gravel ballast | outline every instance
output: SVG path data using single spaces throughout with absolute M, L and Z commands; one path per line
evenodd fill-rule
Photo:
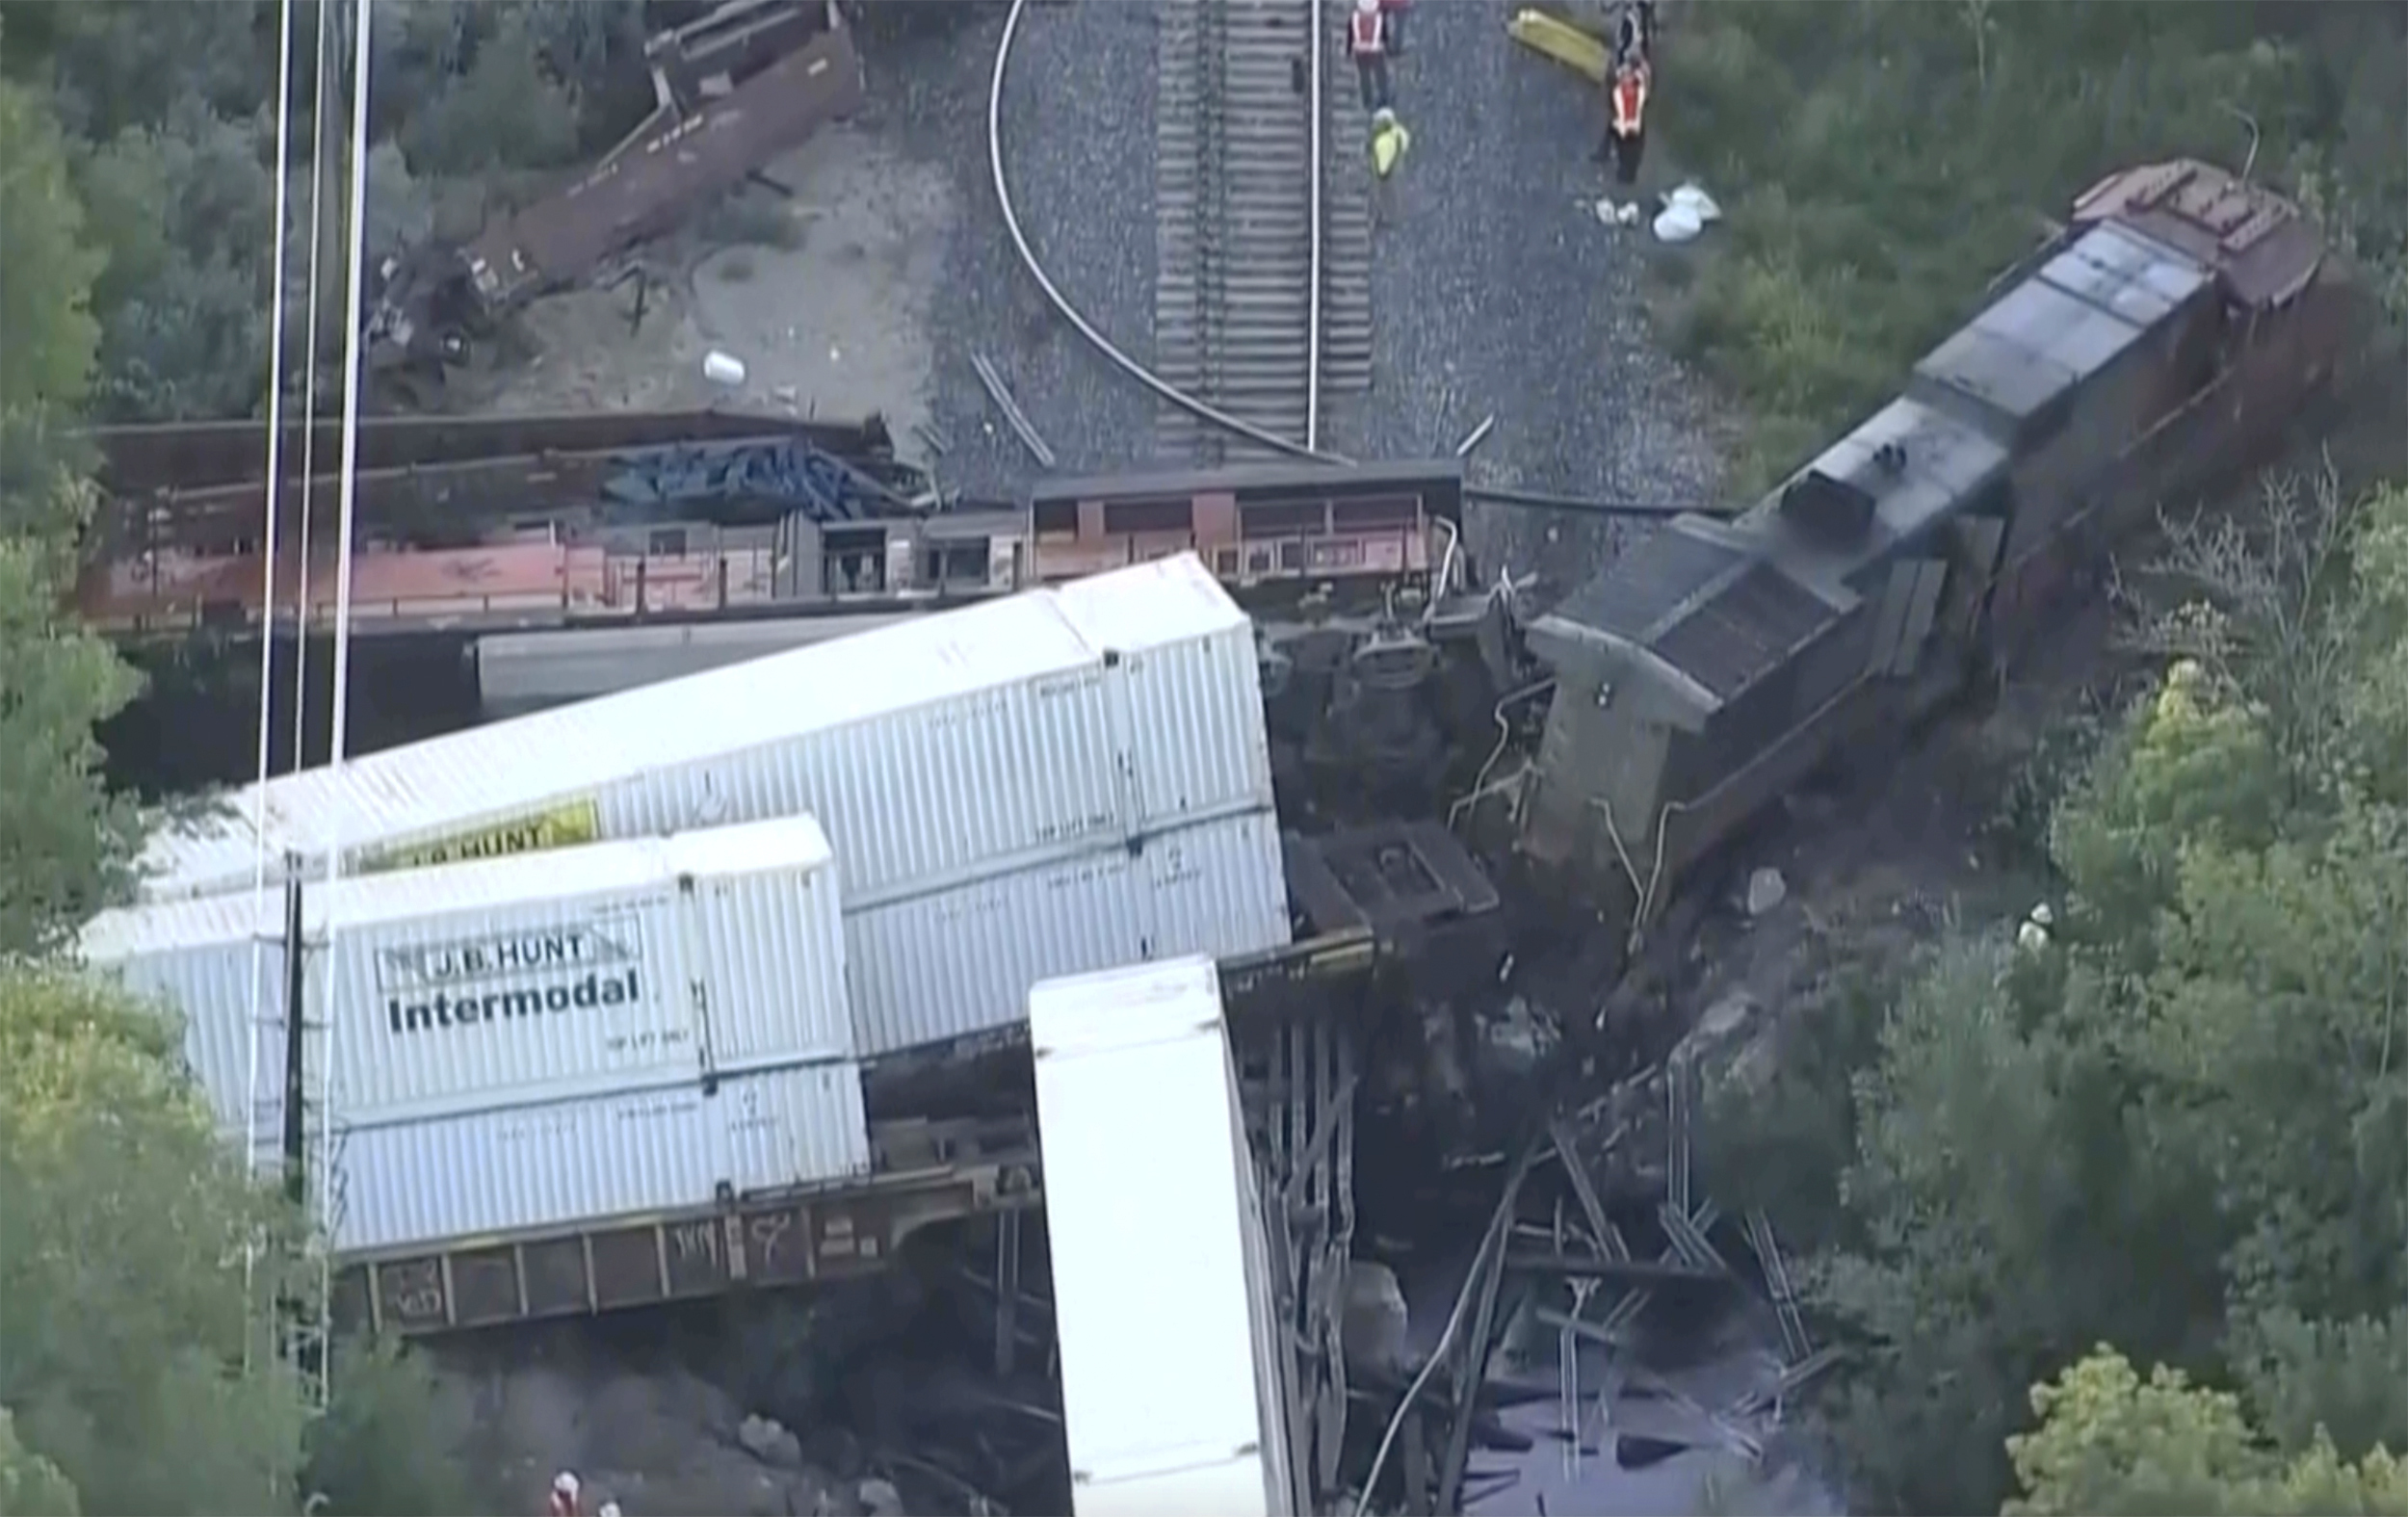
M 1602 226 L 1591 207 L 1610 187 L 1607 170 L 1589 162 L 1601 108 L 1585 82 L 1507 39 L 1505 7 L 1482 0 L 1420 0 L 1411 18 L 1410 51 L 1395 65 L 1396 102 L 1414 141 L 1374 247 L 1374 379 L 1368 406 L 1346 405 L 1332 445 L 1361 459 L 1444 455 L 1489 415 L 1496 425 L 1470 460 L 1477 480 L 1587 498 L 1710 500 L 1718 477 L 1701 387 L 1661 349 L 1642 304 L 1646 228 Z M 1017 489 L 1042 473 L 990 404 L 970 364 L 976 352 L 992 358 L 1064 473 L 1143 467 L 1153 449 L 1154 402 L 1054 313 L 1017 259 L 995 207 L 984 141 L 987 84 L 1005 8 L 999 5 L 872 50 L 875 115 L 912 148 L 947 167 L 961 207 L 932 306 L 934 422 L 952 447 L 938 464 L 946 483 L 995 493 Z M 1154 280 L 1155 16 L 1143 0 L 1031 5 L 1023 19 L 1004 99 L 1007 166 L 1024 229 L 1047 272 L 1077 307 L 1141 363 L 1149 359 Z M 1539 597 L 1551 598 L 1608 562 L 1628 527 L 1570 514 L 1481 507 L 1472 528 L 1480 562 L 1540 573 Z

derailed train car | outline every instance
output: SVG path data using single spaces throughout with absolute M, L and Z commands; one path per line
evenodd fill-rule
M 2076 201 L 2068 227 L 2002 282 L 1990 305 L 1916 365 L 1903 392 L 1740 517 L 1680 516 L 1532 625 L 1531 646 L 1558 675 L 1521 824 L 1523 849 L 1538 860 L 1573 867 L 1645 923 L 1688 867 L 1858 737 L 1916 720 L 2041 627 L 2119 532 L 2146 519 L 2162 498 L 2264 457 L 2303 404 L 2329 385 L 2352 350 L 2361 292 L 2293 204 L 2206 164 L 2183 160 L 2114 173 Z

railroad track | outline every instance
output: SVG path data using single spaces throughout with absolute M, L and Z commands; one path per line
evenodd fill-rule
M 1320 451 L 1331 402 L 1369 387 L 1371 350 L 1369 280 L 1370 222 L 1363 118 L 1334 34 L 1334 0 L 1171 0 L 1158 11 L 1156 372 L 1168 383 L 1265 431 Z M 1228 434 L 1184 405 L 1165 405 L 1157 428 L 1161 454 L 1206 464 L 1276 456 L 1258 442 Z

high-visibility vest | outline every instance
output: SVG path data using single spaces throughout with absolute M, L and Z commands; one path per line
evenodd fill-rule
M 1351 54 L 1358 58 L 1378 56 L 1384 51 L 1383 15 L 1377 11 L 1358 11 L 1351 13 L 1349 19 L 1349 45 Z
M 1371 145 L 1375 174 L 1382 179 L 1387 178 L 1409 147 L 1410 135 L 1400 122 L 1374 130 Z
M 1647 89 L 1643 74 L 1634 71 L 1617 78 L 1612 92 L 1612 130 L 1616 136 L 1629 137 L 1637 135 L 1643 128 L 1643 114 L 1646 102 Z

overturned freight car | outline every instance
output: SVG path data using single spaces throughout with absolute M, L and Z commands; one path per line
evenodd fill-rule
M 868 633 L 367 755 L 341 768 L 300 771 L 238 792 L 220 815 L 160 830 L 144 854 L 143 896 L 157 901 L 249 889 L 260 839 L 250 819 L 262 814 L 273 879 L 290 853 L 319 876 L 339 837 L 351 874 L 812 812 L 826 828 L 843 862 L 849 902 L 861 909 L 1080 854 L 1106 844 L 1130 850 L 1181 826 L 1269 810 L 1273 798 L 1252 622 L 1191 554 L 1105 575 L 893 624 Z
M 864 101 L 863 74 L 850 28 L 834 0 L 734 0 L 694 23 L 654 39 L 647 50 L 659 104 L 645 122 L 586 173 L 458 247 L 430 247 L 390 262 L 367 332 L 379 367 L 433 373 L 464 357 L 473 333 L 530 300 L 587 278 L 608 260 L 680 224 L 713 197 L 736 187 L 823 125 L 854 113 Z

